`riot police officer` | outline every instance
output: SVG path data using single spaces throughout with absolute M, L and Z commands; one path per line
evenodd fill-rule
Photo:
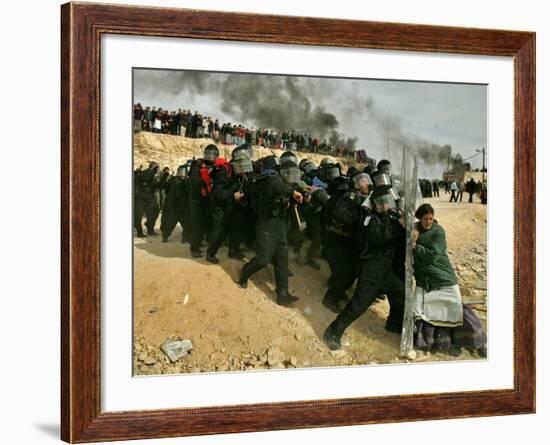
M 228 256 L 233 259 L 244 260 L 245 257 L 240 248 L 242 241 L 252 245 L 255 222 L 255 216 L 250 206 L 250 193 L 255 180 L 255 175 L 253 171 L 253 164 L 251 158 L 250 151 L 247 146 L 243 145 L 233 149 L 231 164 L 233 172 L 233 177 L 235 182 L 234 201 L 229 218 L 229 251 Z
M 237 184 L 233 177 L 231 166 L 227 160 L 218 157 L 215 162 L 210 174 L 212 178 L 212 190 L 210 203 L 212 219 L 212 227 L 208 237 L 209 244 L 206 258 L 208 262 L 215 264 L 219 263 L 216 254 L 226 237 L 228 230 L 229 217 L 235 197 L 234 194 L 237 190 Z
M 387 185 L 375 189 L 370 198 L 372 202 L 372 210 L 362 207 L 366 210 L 361 216 L 358 245 L 360 254 L 360 266 L 357 286 L 352 299 L 328 327 L 322 338 L 331 350 L 341 349 L 340 340 L 347 327 L 367 310 L 379 294 L 384 293 L 388 296 L 390 304 L 390 312 L 386 324 L 386 330 L 393 332 L 401 332 L 405 291 L 404 282 L 395 272 L 393 263 L 394 259 L 395 242 L 402 242 L 405 222 L 403 217 L 397 222 L 389 216 L 389 210 L 395 207 L 395 203 Z
M 210 215 L 208 205 L 210 194 L 212 191 L 212 180 L 210 176 L 210 172 L 215 162 L 219 155 L 219 151 L 216 145 L 210 143 L 204 150 L 203 159 L 197 159 L 192 162 L 189 175 L 189 195 L 190 227 L 191 231 L 190 242 L 191 255 L 196 258 L 203 256 L 200 247 L 204 234 L 208 232 L 210 224 Z
M 329 280 L 329 287 L 322 302 L 328 308 L 337 314 L 340 310 L 340 306 L 344 301 L 346 296 L 345 292 L 352 286 L 357 276 L 358 250 L 355 236 L 360 217 L 361 207 L 373 185 L 369 175 L 363 172 L 355 173 L 351 181 L 352 186 L 351 190 L 345 191 L 340 196 L 334 195 L 335 200 L 329 211 L 327 223 L 327 257 L 332 274 Z M 342 176 L 339 182 L 344 182 L 348 177 Z M 346 188 L 342 184 L 342 190 Z
M 182 241 L 184 240 L 188 229 L 187 218 L 188 220 L 188 199 L 187 164 L 183 164 L 178 167 L 176 174 L 168 182 L 166 188 L 166 197 L 164 203 L 161 220 L 162 243 L 167 241 L 178 222 L 182 228 Z
M 156 222 L 160 212 L 159 204 L 156 194 L 160 186 L 159 165 L 157 162 L 151 162 L 147 170 L 136 170 L 134 173 L 134 225 L 138 237 L 142 238 L 146 236 L 143 232 L 142 220 L 144 213 L 146 218 L 147 235 L 157 235 L 154 229 Z
M 242 268 L 237 282 L 240 287 L 247 288 L 248 278 L 272 262 L 274 263 L 277 300 L 279 305 L 287 305 L 295 302 L 298 298 L 290 294 L 288 288 L 288 250 L 286 217 L 291 200 L 298 202 L 303 202 L 303 195 L 293 186 L 284 182 L 278 172 L 277 158 L 273 156 L 266 156 L 262 162 L 263 173 L 256 179 L 252 193 L 252 207 L 257 216 L 256 229 L 256 256 Z

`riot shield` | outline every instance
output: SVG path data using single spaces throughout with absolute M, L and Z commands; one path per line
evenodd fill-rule
M 414 323 L 412 310 L 414 294 L 414 289 L 413 240 L 413 228 L 415 221 L 415 211 L 422 202 L 422 197 L 419 186 L 418 177 L 418 166 L 416 157 L 412 151 L 406 147 L 403 148 L 401 171 L 401 181 L 399 193 L 401 200 L 401 210 L 405 213 L 406 233 L 405 278 L 405 293 L 404 316 L 400 346 L 400 357 L 414 358 L 413 342 L 414 328 Z

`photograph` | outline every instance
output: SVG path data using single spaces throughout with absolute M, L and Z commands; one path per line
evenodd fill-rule
M 133 327 L 132 366 L 134 376 L 199 373 L 259 371 L 342 366 L 411 365 L 415 363 L 486 360 L 488 311 L 487 278 L 487 217 L 488 185 L 487 84 L 425 81 L 187 70 L 134 67 L 132 71 L 132 104 L 128 104 L 134 158 L 126 173 L 133 176 L 133 221 L 127 221 L 133 249 Z

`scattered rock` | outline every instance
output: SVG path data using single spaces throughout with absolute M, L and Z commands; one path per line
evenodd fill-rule
M 284 361 L 284 356 L 280 349 L 276 347 L 272 347 L 267 350 L 267 363 L 271 366 L 273 367 L 277 364 L 282 364 L 283 359 Z
M 297 341 L 301 341 L 302 340 L 302 336 L 298 333 L 295 334 L 295 338 Z
M 313 314 L 312 313 L 312 309 L 310 307 L 306 306 L 304 309 L 304 313 L 307 315 Z
M 155 313 L 159 311 L 159 308 L 155 306 L 151 308 L 150 307 L 149 312 L 150 314 Z
M 346 352 L 342 350 L 336 350 L 334 351 L 330 351 L 330 355 L 335 358 L 339 359 L 343 358 L 346 354 Z
M 138 360 L 143 362 L 147 359 L 148 355 L 147 357 L 147 352 L 141 352 L 138 357 Z
M 174 363 L 181 358 L 189 353 L 193 346 L 191 340 L 185 339 L 187 340 L 176 339 L 178 340 L 171 340 L 167 339 L 161 346 L 161 350 L 166 354 L 172 363 Z
M 157 362 L 156 358 L 155 358 L 151 356 L 147 356 L 144 361 L 144 364 L 147 365 L 153 365 Z

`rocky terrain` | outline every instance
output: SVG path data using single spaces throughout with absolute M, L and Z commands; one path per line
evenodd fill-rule
M 399 358 L 399 335 L 386 332 L 384 326 L 389 307 L 386 301 L 378 301 L 345 332 L 342 351 L 330 352 L 321 339 L 323 331 L 336 316 L 321 304 L 329 274 L 328 266 L 323 260 L 320 272 L 304 264 L 303 255 L 290 254 L 289 265 L 294 274 L 290 279 L 290 291 L 301 299 L 289 309 L 275 304 L 273 269 L 269 267 L 254 275 L 247 290 L 240 289 L 234 282 L 243 263 L 226 257 L 228 248 L 222 248 L 219 253 L 220 265 L 212 265 L 203 258 L 195 259 L 190 256 L 189 246 L 179 243 L 181 231 L 178 225 L 169 243 L 161 243 L 160 237 L 134 238 L 134 375 L 172 374 L 177 373 L 256 370 L 353 365 L 368 365 L 406 362 Z M 456 268 L 464 301 L 471 303 L 485 326 L 486 319 L 486 207 L 478 203 L 448 203 L 448 195 L 441 194 L 441 198 L 427 199 L 436 209 L 436 219 L 445 227 L 450 257 Z M 169 339 L 190 339 L 194 348 L 173 364 L 159 347 Z M 183 144 L 179 152 L 174 145 L 164 154 L 161 165 L 178 165 L 181 158 L 202 149 L 200 140 L 191 140 L 193 147 Z M 478 359 L 477 355 L 464 351 L 458 358 L 442 354 L 418 354 L 415 361 L 465 360 Z M 161 148 L 152 147 L 146 153 L 140 149 L 134 158 L 140 163 L 158 158 L 155 150 L 164 153 Z M 138 149 L 145 137 L 159 135 L 145 135 L 136 142 Z M 246 255 L 249 260 L 254 254 L 248 250 Z

